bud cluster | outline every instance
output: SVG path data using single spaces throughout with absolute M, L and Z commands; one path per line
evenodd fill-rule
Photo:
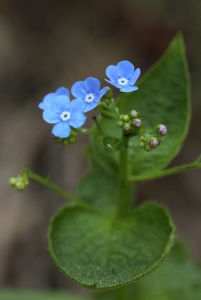
M 137 134 L 141 125 L 141 120 L 138 112 L 134 110 L 133 110 L 128 113 L 129 114 L 120 115 L 117 125 L 122 128 L 124 130 L 124 134 L 127 136 L 133 136 Z
M 145 150 L 149 152 L 153 150 L 163 142 L 163 140 L 162 136 L 163 136 L 167 133 L 167 129 L 165 125 L 159 124 L 161 125 L 156 126 L 152 131 L 151 129 L 152 135 L 149 131 L 149 133 L 144 132 L 143 134 L 139 139 L 139 143 L 140 147 L 144 148 Z
M 9 184 L 17 189 L 17 190 L 22 191 L 28 186 L 29 182 L 27 177 L 26 174 L 21 174 L 16 177 L 11 177 L 9 180 Z
M 69 146 L 77 141 L 77 134 L 75 130 L 71 129 L 70 135 L 66 138 L 62 138 L 56 137 L 53 135 L 52 136 L 54 139 L 56 143 L 60 144 L 65 147 Z

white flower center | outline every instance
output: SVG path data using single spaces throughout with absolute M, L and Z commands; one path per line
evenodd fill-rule
M 93 102 L 93 101 L 95 97 L 91 92 L 90 94 L 86 95 L 85 100 L 85 102 L 89 103 Z
M 119 78 L 118 80 L 118 84 L 122 86 L 126 86 L 128 84 L 128 80 L 127 79 L 122 77 L 123 78 Z
M 60 116 L 60 117 L 62 121 L 68 121 L 71 117 L 71 113 L 66 111 L 62 112 L 62 114 Z

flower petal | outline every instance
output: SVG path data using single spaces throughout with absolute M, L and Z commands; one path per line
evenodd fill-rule
M 71 103 L 70 111 L 72 115 L 79 113 L 82 113 L 84 111 L 86 104 L 83 100 L 79 98 L 79 99 L 72 100 Z
M 134 72 L 134 68 L 133 64 L 126 60 L 122 61 L 117 64 L 118 72 L 119 77 L 124 77 L 128 79 L 133 73 Z
M 84 83 L 86 90 L 87 94 L 91 93 L 94 94 L 98 93 L 100 89 L 100 81 L 98 79 L 91 77 L 87 78 L 84 82 Z
M 48 94 L 44 97 L 42 102 L 40 103 L 39 103 L 38 107 L 43 110 L 50 108 L 51 108 L 51 104 L 53 97 L 54 99 L 55 93 L 50 93 Z
M 118 79 L 118 70 L 117 66 L 111 65 L 107 67 L 106 70 L 106 74 L 110 79 L 112 82 L 116 82 Z
M 126 86 L 120 89 L 121 92 L 131 92 L 139 89 L 137 88 L 139 87 L 133 86 Z
M 141 72 L 139 68 L 137 68 L 134 73 L 129 80 L 129 85 L 131 85 L 135 84 L 135 83 L 140 75 Z
M 69 124 L 67 123 L 69 122 L 61 122 L 63 121 L 60 122 L 55 125 L 54 126 L 52 130 L 52 132 L 56 137 L 65 138 L 69 136 L 71 129 Z
M 83 81 L 79 81 L 77 82 L 72 86 L 71 91 L 71 92 L 74 97 L 84 99 L 87 93 L 86 90 L 85 86 Z
M 98 94 L 95 95 L 95 97 L 94 101 L 97 102 L 98 102 L 107 91 L 107 87 L 104 87 L 104 88 L 100 90 Z
M 43 111 L 43 118 L 47 123 L 54 124 L 60 121 L 60 116 L 54 109 L 50 108 Z
M 61 96 L 56 96 L 52 101 L 52 108 L 59 113 L 62 113 L 64 111 L 69 111 L 70 107 L 70 100 L 68 96 L 64 95 L 59 95 Z
M 79 113 L 72 115 L 70 119 L 69 118 L 69 123 L 72 127 L 77 128 L 78 128 L 84 124 L 86 120 L 86 116 L 82 113 Z
M 57 89 L 55 93 L 56 96 L 62 95 L 66 95 L 66 96 L 70 97 L 70 93 L 68 89 L 64 87 L 61 87 Z
M 110 81 L 106 79 L 104 80 L 106 81 L 112 85 L 120 89 L 122 86 L 121 86 L 116 83 L 112 81 Z
M 98 101 L 96 102 L 92 101 L 94 102 L 88 103 L 87 103 L 85 108 L 83 112 L 84 112 L 84 113 L 89 111 L 93 109 L 97 106 L 99 102 Z

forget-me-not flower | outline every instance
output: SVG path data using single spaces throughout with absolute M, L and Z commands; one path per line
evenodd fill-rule
M 108 82 L 114 86 L 120 89 L 121 92 L 130 92 L 134 91 L 138 89 L 138 87 L 134 86 L 135 83 L 140 75 L 140 70 L 138 67 L 135 71 L 133 64 L 126 60 L 125 60 L 118 63 L 117 66 L 112 65 L 108 66 L 106 70 L 106 74 L 109 78 L 110 80 L 104 79 Z
M 51 103 L 53 99 L 57 96 L 61 95 L 65 95 L 69 97 L 70 95 L 70 93 L 68 89 L 64 87 L 61 87 L 57 89 L 56 92 L 48 93 L 43 99 L 41 103 L 39 103 L 38 107 L 43 110 L 50 108 L 51 108 Z
M 71 130 L 71 126 L 75 128 L 78 128 L 83 125 L 86 119 L 86 117 L 83 113 L 85 106 L 84 102 L 80 99 L 76 99 L 70 102 L 70 98 L 66 95 L 61 95 L 54 97 L 54 98 L 51 103 L 51 107 L 44 110 L 43 114 L 43 118 L 46 122 L 51 124 L 55 124 L 52 130 L 53 135 L 60 138 L 65 138 L 69 136 Z
M 100 90 L 100 81 L 97 79 L 92 77 L 88 77 L 85 81 L 79 81 L 74 84 L 71 89 L 71 92 L 74 97 L 82 99 L 85 104 L 85 107 L 84 112 L 90 111 L 91 110 L 97 106 L 99 101 L 103 95 L 107 92 L 107 88 L 105 86 L 104 88 Z

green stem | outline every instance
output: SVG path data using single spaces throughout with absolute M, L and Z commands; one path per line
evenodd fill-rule
M 113 119 L 117 119 L 117 115 L 114 114 L 105 110 L 99 106 L 96 108 L 98 110 L 106 116 Z
M 114 98 L 111 98 L 110 101 L 112 108 L 117 117 L 119 117 L 118 109 L 117 108 L 115 104 Z
M 95 130 L 90 130 L 80 127 L 82 128 L 77 128 L 76 130 L 77 132 L 89 135 L 104 135 L 101 131 Z
M 49 179 L 47 178 L 42 177 L 37 174 L 33 173 L 33 172 L 29 170 L 25 172 L 27 177 L 32 179 L 38 182 L 54 191 L 65 198 L 73 202 L 73 203 L 77 203 L 78 199 L 77 199 L 72 195 L 70 194 L 60 187 L 49 181 Z
M 122 139 L 125 144 L 125 150 L 120 151 L 120 156 L 119 175 L 119 195 L 117 211 L 117 217 L 119 217 L 127 214 L 129 211 L 131 207 L 131 203 L 132 199 L 131 195 L 132 193 L 131 184 L 128 179 L 128 151 L 127 149 L 129 138 L 125 136 L 124 135 Z
M 194 163 L 177 167 L 175 167 L 159 172 L 153 173 L 155 174 L 142 175 L 134 176 L 130 176 L 129 179 L 131 181 L 141 181 L 150 180 L 162 177 L 169 175 L 175 174 L 186 170 L 198 168 L 201 168 L 201 163 L 198 163 L 194 162 Z
M 27 177 L 36 181 L 47 187 L 52 190 L 58 194 L 71 201 L 72 203 L 83 206 L 84 207 L 89 209 L 93 209 L 92 207 L 88 205 L 84 202 L 78 199 L 57 185 L 49 181 L 49 179 L 47 178 L 42 177 L 37 174 L 36 174 L 27 168 L 25 168 L 23 172 L 22 170 L 22 173 L 26 174 Z
M 122 92 L 121 91 L 119 103 L 119 108 L 120 114 L 124 114 L 125 112 L 125 99 L 126 93 Z

